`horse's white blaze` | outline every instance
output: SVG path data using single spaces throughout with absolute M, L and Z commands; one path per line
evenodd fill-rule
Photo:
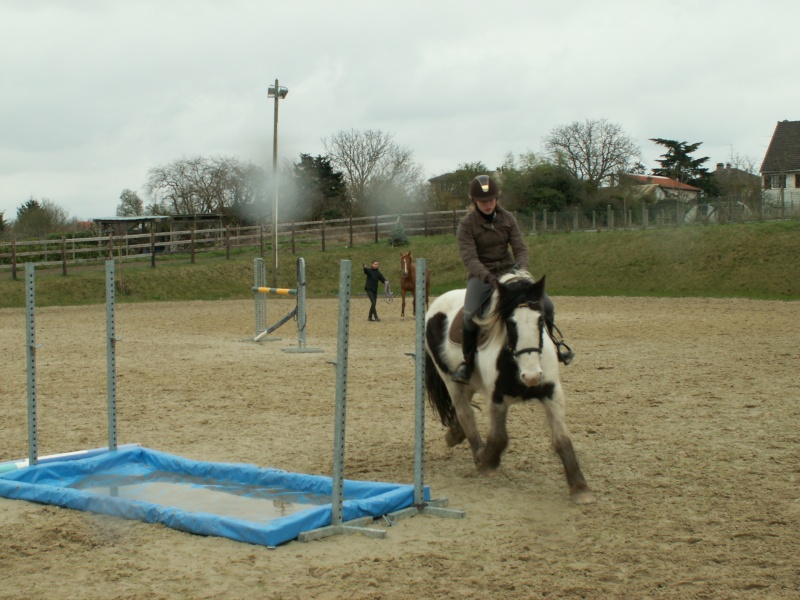
M 518 338 L 516 350 L 529 349 L 539 349 L 540 342 L 539 327 L 539 320 L 540 314 L 526 307 L 516 309 L 513 319 L 517 324 Z M 524 385 L 531 387 L 540 383 L 543 373 L 541 362 L 541 353 L 532 351 L 520 354 L 516 359 L 519 370 L 519 378 Z

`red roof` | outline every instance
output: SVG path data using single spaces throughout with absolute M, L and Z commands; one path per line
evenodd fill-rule
M 628 174 L 627 176 L 636 181 L 643 184 L 652 184 L 659 185 L 664 188 L 689 191 L 696 191 L 700 193 L 701 189 L 690 185 L 667 177 L 654 175 L 640 175 Z

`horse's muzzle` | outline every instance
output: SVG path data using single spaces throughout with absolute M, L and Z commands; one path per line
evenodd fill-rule
M 520 379 L 523 384 L 528 387 L 532 387 L 538 385 L 541 381 L 543 375 L 541 369 L 534 371 L 530 371 L 520 372 Z

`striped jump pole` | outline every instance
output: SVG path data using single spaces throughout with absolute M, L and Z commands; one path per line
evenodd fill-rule
M 255 334 L 254 341 L 278 341 L 282 338 L 266 337 L 292 318 L 296 318 L 298 333 L 298 343 L 296 348 L 283 348 L 283 352 L 304 353 L 320 353 L 323 349 L 307 347 L 306 338 L 307 315 L 306 310 L 306 290 L 305 261 L 301 256 L 297 261 L 297 288 L 278 288 L 266 286 L 266 268 L 262 258 L 254 258 L 254 284 L 253 288 L 255 303 Z M 295 307 L 289 312 L 272 325 L 268 325 L 267 310 L 267 299 L 269 295 L 295 296 L 297 300 Z

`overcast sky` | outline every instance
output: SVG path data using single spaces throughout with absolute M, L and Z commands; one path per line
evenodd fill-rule
M 508 153 L 541 152 L 543 138 L 555 127 L 589 119 L 609 119 L 638 142 L 644 166 L 651 170 L 663 149 L 647 140 L 654 137 L 704 143 L 694 157 L 710 156 L 709 167 L 741 156 L 759 166 L 778 120 L 800 120 L 800 84 L 796 27 L 800 20 L 798 0 L 661 0 L 462 1 L 248 0 L 0 0 L 0 209 L 10 221 L 27 198 L 48 198 L 81 220 L 114 215 L 122 189 L 134 189 L 146 200 L 143 188 L 149 169 L 183 157 L 224 155 L 272 168 L 274 101 L 267 97 L 267 88 L 277 77 L 290 93 L 279 105 L 279 161 L 324 153 L 321 139 L 346 129 L 376 129 L 391 133 L 398 144 L 409 147 L 429 178 L 453 170 L 461 163 L 480 161 L 494 169 Z

